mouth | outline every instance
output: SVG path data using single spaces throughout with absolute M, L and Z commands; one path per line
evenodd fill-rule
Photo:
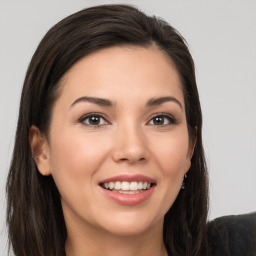
M 149 199 L 153 193 L 157 184 L 155 180 L 149 177 L 142 175 L 120 175 L 115 177 L 114 177 L 101 181 L 99 185 L 104 195 L 108 198 L 115 201 L 117 203 L 123 205 L 131 206 L 140 204 Z
M 145 181 L 131 181 L 133 182 L 125 181 L 112 181 L 108 182 L 100 183 L 100 186 L 104 189 L 114 192 L 125 194 L 135 194 L 143 192 L 150 189 L 152 187 L 156 185 L 156 183 L 153 183 Z

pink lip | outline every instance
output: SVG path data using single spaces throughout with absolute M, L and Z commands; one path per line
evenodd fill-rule
M 119 181 L 125 181 L 130 182 L 134 181 L 141 182 L 155 183 L 157 182 L 153 179 L 147 176 L 139 174 L 135 175 L 120 175 L 109 178 L 106 179 L 99 182 L 101 185 L 101 183 L 105 183 Z
M 106 197 L 114 201 L 119 204 L 124 205 L 131 206 L 140 204 L 147 200 L 152 194 L 153 193 L 156 186 L 154 185 L 147 190 L 143 190 L 138 193 L 134 194 L 126 194 L 120 193 L 116 191 L 107 190 L 100 186 L 101 190 Z M 132 181 L 153 183 L 156 184 L 155 180 L 147 176 L 139 174 L 135 175 L 122 175 L 116 176 L 100 181 L 99 184 L 107 183 L 112 182 L 119 181 L 123 181 L 132 182 Z
M 105 196 L 113 200 L 117 203 L 122 205 L 131 206 L 137 205 L 147 200 L 152 194 L 155 188 L 155 186 L 153 186 L 148 189 L 149 190 L 142 191 L 136 194 L 124 194 L 114 191 L 107 190 L 102 187 L 100 187 Z

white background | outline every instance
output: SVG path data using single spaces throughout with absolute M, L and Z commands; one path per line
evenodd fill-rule
M 256 1 L 201 0 L 151 1 L 147 0 L 135 1 L 59 1 L 25 1 L 0 0 L 0 167 L 0 255 L 7 255 L 5 217 L 5 183 L 12 152 L 15 132 L 20 94 L 26 70 L 33 53 L 40 40 L 50 27 L 66 16 L 83 8 L 101 3 L 129 3 L 137 6 L 147 13 L 162 17 L 181 32 L 186 39 L 188 43 L 195 61 L 197 78 L 204 119 L 204 142 L 209 169 L 210 183 L 210 207 L 209 220 L 224 215 L 245 213 L 256 210 Z

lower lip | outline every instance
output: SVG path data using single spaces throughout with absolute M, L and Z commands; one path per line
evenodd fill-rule
M 104 195 L 113 200 L 117 203 L 123 205 L 131 206 L 140 204 L 147 200 L 152 194 L 154 190 L 155 186 L 153 186 L 147 190 L 134 194 L 125 194 L 113 191 L 107 190 L 101 187 L 102 191 L 103 191 Z

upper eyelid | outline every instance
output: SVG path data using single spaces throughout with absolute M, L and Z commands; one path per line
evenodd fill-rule
M 78 120 L 80 122 L 87 118 L 91 117 L 92 116 L 98 116 L 104 119 L 106 122 L 111 123 L 109 120 L 109 119 L 105 114 L 97 112 L 90 112 L 92 113 L 85 114 L 81 116 Z M 148 119 L 147 123 L 151 121 L 154 118 L 160 116 L 168 117 L 174 121 L 176 122 L 177 121 L 175 117 L 172 114 L 163 112 L 158 112 L 160 113 L 156 113 L 150 116 L 149 121 Z
M 101 113 L 95 112 L 91 113 L 90 113 L 82 115 L 78 120 L 78 122 L 82 122 L 86 119 L 92 116 L 99 116 L 99 117 L 104 119 L 104 121 L 108 122 L 106 123 L 110 123 L 110 122 L 107 117 L 107 116 Z
M 151 122 L 153 118 L 160 116 L 170 118 L 171 120 L 171 124 L 177 124 L 178 121 L 177 120 L 172 114 L 166 113 L 160 112 L 162 113 L 157 113 L 152 116 L 151 117 L 147 123 L 147 124 Z M 164 124 L 163 126 L 165 126 Z
M 80 117 L 79 120 L 82 120 L 89 117 L 94 116 L 98 116 L 106 120 L 107 122 L 107 116 L 104 114 L 96 112 L 90 112 L 92 113 L 85 114 Z
M 173 115 L 168 113 L 161 112 L 159 113 L 153 114 L 150 118 L 150 120 L 153 118 L 160 116 L 168 117 L 174 120 L 176 120 L 176 119 Z

